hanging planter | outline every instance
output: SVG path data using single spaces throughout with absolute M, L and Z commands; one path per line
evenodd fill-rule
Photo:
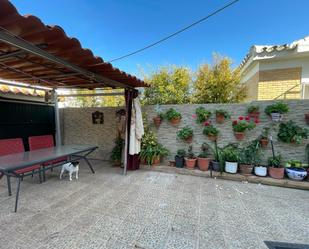
M 219 110 L 216 110 L 216 122 L 220 124 L 224 123 L 225 119 L 229 118 L 230 116 L 227 111 L 221 109 L 217 109 Z
M 244 117 L 242 116 L 241 116 L 237 119 L 239 120 L 234 120 L 232 124 L 233 129 L 235 138 L 238 140 L 243 140 L 245 137 L 245 132 L 246 130 L 250 130 L 256 127 L 256 126 L 259 122 L 259 120 L 257 119 L 253 121 L 251 120 L 249 116 Z
M 307 139 L 308 137 L 308 129 L 300 127 L 301 126 L 296 125 L 293 121 L 288 121 L 290 122 L 282 123 L 280 124 L 278 134 L 278 139 L 283 142 L 288 143 L 300 144 L 301 143 L 303 139 Z
M 283 117 L 283 114 L 288 112 L 289 110 L 289 109 L 288 105 L 282 102 L 277 102 L 277 103 L 270 105 L 265 108 L 265 113 L 269 116 L 270 116 L 273 122 L 278 122 L 282 121 Z
M 269 142 L 268 136 L 269 138 L 269 132 L 270 128 L 268 127 L 264 127 L 261 134 L 259 138 L 260 139 L 260 143 L 261 147 L 266 148 Z
M 153 118 L 154 125 L 158 128 L 159 128 L 161 124 L 163 119 L 161 115 L 159 115 Z
M 193 118 L 195 118 L 197 123 L 198 123 L 202 124 L 208 120 L 212 113 L 204 108 L 205 107 L 200 107 L 196 108 L 196 111 L 194 115 L 193 114 Z
M 260 112 L 259 111 L 259 106 L 250 105 L 247 109 L 248 116 L 253 119 L 259 119 Z
M 245 132 L 235 132 L 234 130 L 234 135 L 236 139 L 240 141 L 245 139 Z
M 192 143 L 193 137 L 193 129 L 191 127 L 187 126 L 183 128 L 177 132 L 177 137 L 182 140 L 183 140 L 188 143 Z
M 175 110 L 174 108 L 169 108 L 171 109 L 168 109 L 164 116 L 172 125 L 178 125 L 180 122 L 182 117 L 180 113 Z
M 206 121 L 204 124 L 205 126 L 203 130 L 203 134 L 207 136 L 211 141 L 216 141 L 219 133 L 219 131 L 215 126 L 211 125 L 211 121 Z

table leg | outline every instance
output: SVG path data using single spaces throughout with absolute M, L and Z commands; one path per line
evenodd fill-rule
M 11 196 L 12 195 L 11 188 L 11 184 L 10 177 L 11 176 L 7 175 L 7 181 L 8 191 L 8 195 Z
M 91 170 L 91 171 L 94 175 L 95 172 L 91 164 L 87 158 L 85 157 L 83 157 L 83 158 L 88 165 Z
M 19 194 L 20 188 L 21 178 L 20 177 L 16 178 L 18 179 L 18 182 L 16 194 L 15 207 L 15 212 L 17 212 L 18 202 L 19 198 Z

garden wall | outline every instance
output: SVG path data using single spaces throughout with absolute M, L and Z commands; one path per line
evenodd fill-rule
M 254 129 L 250 131 L 247 131 L 246 139 L 244 142 L 256 139 L 260 134 L 263 127 L 272 125 L 273 124 L 269 118 L 264 112 L 264 108 L 268 105 L 273 103 L 273 101 L 254 101 L 254 102 L 242 104 L 213 104 L 191 105 L 168 105 L 160 106 L 163 112 L 172 107 L 174 108 L 182 114 L 182 120 L 178 127 L 173 126 L 167 121 L 163 121 L 158 130 L 154 127 L 152 119 L 155 115 L 155 106 L 148 106 L 144 107 L 144 111 L 147 115 L 148 123 L 150 124 L 150 128 L 157 133 L 159 142 L 161 143 L 169 149 L 171 153 L 167 159 L 172 159 L 176 153 L 178 149 L 188 149 L 188 144 L 177 139 L 176 131 L 187 125 L 191 126 L 194 131 L 193 144 L 193 149 L 196 154 L 198 153 L 203 142 L 213 144 L 202 132 L 203 128 L 202 124 L 197 124 L 195 119 L 192 118 L 196 108 L 202 106 L 213 112 L 217 109 L 223 109 L 228 111 L 231 116 L 231 120 L 227 120 L 222 124 L 217 124 L 215 121 L 215 114 L 210 119 L 215 126 L 220 129 L 220 135 L 218 141 L 219 146 L 225 145 L 231 142 L 240 142 L 235 139 L 232 128 L 232 120 L 236 119 L 240 116 L 245 116 L 247 107 L 251 104 L 260 106 L 260 124 Z M 277 137 L 278 125 L 273 125 L 272 132 L 274 143 L 276 153 L 280 153 L 284 160 L 295 159 L 305 162 L 305 146 L 309 141 L 305 140 L 302 144 L 298 145 L 292 144 L 288 144 L 277 141 Z M 309 128 L 309 126 L 305 124 L 304 113 L 309 112 L 309 100 L 291 100 L 285 102 L 289 105 L 290 111 L 284 115 L 284 121 L 292 120 L 302 127 Z M 264 162 L 271 154 L 271 149 L 269 145 L 264 154 Z
M 94 144 L 99 146 L 99 150 L 91 156 L 100 159 L 108 160 L 112 149 L 114 145 L 114 140 L 116 136 L 116 131 L 117 119 L 114 113 L 122 107 L 115 107 L 105 108 L 68 108 L 60 109 L 60 114 L 63 140 L 64 144 Z M 163 112 L 171 107 L 181 112 L 183 118 L 178 127 L 171 126 L 167 121 L 163 121 L 159 129 L 156 129 L 153 124 L 152 119 L 155 115 L 155 106 L 144 106 L 143 111 L 147 116 L 150 129 L 156 132 L 159 142 L 166 146 L 170 150 L 171 154 L 165 159 L 168 160 L 173 158 L 178 149 L 188 148 L 188 144 L 178 140 L 176 134 L 179 129 L 187 125 L 191 126 L 194 129 L 193 148 L 197 154 L 203 142 L 211 143 L 208 139 L 202 132 L 203 128 L 201 124 L 197 124 L 192 117 L 197 107 L 202 106 L 209 110 L 224 109 L 230 113 L 231 119 L 222 124 L 215 124 L 214 114 L 211 118 L 212 122 L 220 129 L 221 134 L 218 141 L 218 145 L 225 145 L 231 142 L 237 142 L 234 137 L 232 130 L 232 120 L 237 118 L 242 115 L 246 115 L 246 109 L 250 102 L 245 104 L 215 104 L 193 105 L 165 105 L 161 106 Z M 273 135 L 275 142 L 275 148 L 276 152 L 281 153 L 285 160 L 294 159 L 305 161 L 305 146 L 308 140 L 299 145 L 294 145 L 278 142 L 276 134 L 277 126 L 273 127 Z M 304 113 L 309 112 L 309 100 L 291 100 L 286 102 L 290 108 L 290 112 L 284 116 L 284 121 L 292 120 L 302 127 L 309 127 L 305 122 L 304 117 Z M 251 104 L 260 105 L 261 112 L 260 119 L 261 123 L 253 130 L 247 132 L 247 141 L 255 139 L 260 135 L 261 131 L 264 126 L 270 126 L 272 123 L 263 111 L 266 106 L 272 103 L 272 101 L 256 101 Z M 104 112 L 104 124 L 92 124 L 91 114 L 96 111 Z M 270 145 L 265 151 L 265 158 L 271 155 Z

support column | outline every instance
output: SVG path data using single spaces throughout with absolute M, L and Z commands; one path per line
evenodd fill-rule
M 57 93 L 54 89 L 52 93 L 53 99 L 53 100 L 55 108 L 55 122 L 56 134 L 55 132 L 56 145 L 61 145 L 62 143 L 61 134 L 60 119 L 59 115 L 58 98 Z

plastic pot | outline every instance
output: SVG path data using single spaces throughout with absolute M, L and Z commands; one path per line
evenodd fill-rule
M 238 165 L 238 163 L 236 162 L 230 162 L 226 161 L 225 164 L 225 170 L 227 173 L 231 173 L 233 174 L 237 173 Z
M 267 176 L 267 167 L 263 166 L 255 166 L 254 169 L 254 173 L 255 175 L 264 177 Z
M 271 118 L 273 122 L 278 122 L 282 121 L 283 115 L 280 113 L 271 113 Z
M 287 175 L 289 179 L 300 181 L 302 181 L 307 175 L 307 171 L 303 168 L 296 168 L 292 167 L 290 168 L 286 168 L 285 170 Z
M 219 172 L 220 170 L 220 162 L 216 161 L 212 161 L 211 164 L 212 170 Z
M 178 168 L 183 168 L 184 166 L 184 157 L 176 155 L 175 158 L 175 166 Z

